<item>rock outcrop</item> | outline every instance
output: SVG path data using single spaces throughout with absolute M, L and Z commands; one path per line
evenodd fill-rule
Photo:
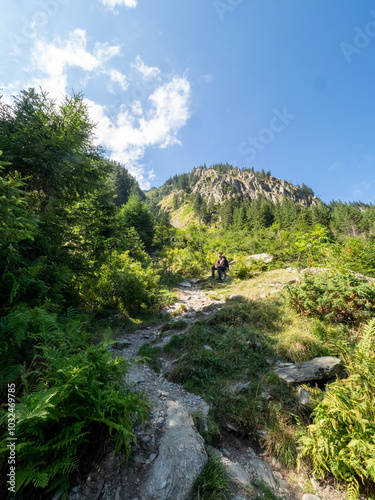
M 194 195 L 198 193 L 203 197 L 214 203 L 220 203 L 234 195 L 253 200 L 261 196 L 274 202 L 281 201 L 285 198 L 289 198 L 296 203 L 306 206 L 320 203 L 316 197 L 306 195 L 299 186 L 295 186 L 285 181 L 272 176 L 268 176 L 262 179 L 255 173 L 234 168 L 228 172 L 224 173 L 211 168 L 198 167 L 189 174 L 197 178 L 192 191 Z
M 196 430 L 191 416 L 179 402 L 169 402 L 165 426 L 166 430 L 161 440 L 157 457 L 152 466 L 140 490 L 141 498 L 145 500 L 184 500 L 188 497 L 194 483 L 204 465 L 208 459 L 203 439 Z
M 308 362 L 293 364 L 287 364 L 275 370 L 276 375 L 290 385 L 294 385 L 312 381 L 327 379 L 335 376 L 338 372 L 341 365 L 341 360 L 336 357 L 326 356 L 328 357 L 318 357 Z

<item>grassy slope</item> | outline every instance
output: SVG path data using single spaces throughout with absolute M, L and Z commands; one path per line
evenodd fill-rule
M 316 356 L 330 354 L 315 331 L 314 320 L 298 316 L 286 306 L 282 285 L 295 278 L 294 274 L 283 270 L 272 270 L 248 281 L 234 281 L 222 284 L 208 281 L 203 285 L 210 296 L 219 299 L 226 298 L 226 305 L 219 311 L 207 318 L 197 322 L 187 333 L 174 336 L 164 349 L 164 353 L 157 354 L 176 358 L 185 355 L 169 374 L 170 379 L 181 384 L 188 390 L 199 394 L 214 405 L 212 414 L 215 421 L 224 427 L 229 424 L 235 427 L 242 435 L 250 437 L 253 443 L 261 444 L 273 452 L 284 465 L 294 465 L 296 457 L 296 448 L 294 434 L 296 427 L 296 415 L 302 422 L 307 416 L 298 405 L 295 388 L 289 388 L 274 375 L 273 367 L 276 360 L 298 362 L 308 360 Z M 235 391 L 238 383 L 249 384 L 242 392 Z M 213 438 L 208 430 L 207 439 Z M 204 349 L 207 344 L 212 350 Z

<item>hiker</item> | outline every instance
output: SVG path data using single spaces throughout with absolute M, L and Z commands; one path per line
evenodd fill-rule
M 229 266 L 228 262 L 225 256 L 223 256 L 221 252 L 218 252 L 218 256 L 219 258 L 216 264 L 212 266 L 211 270 L 212 276 L 213 279 L 215 276 L 215 270 L 217 270 L 218 274 L 218 280 L 221 281 L 222 277 L 221 273 L 225 271 Z
M 175 236 L 173 235 L 170 240 L 172 242 L 176 241 L 175 240 Z

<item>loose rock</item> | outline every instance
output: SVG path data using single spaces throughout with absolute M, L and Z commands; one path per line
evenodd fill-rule
M 278 376 L 280 378 L 290 385 L 325 379 L 335 376 L 338 372 L 341 365 L 341 360 L 336 357 L 326 356 L 328 357 L 318 357 L 308 362 L 293 364 L 276 369 L 275 372 Z

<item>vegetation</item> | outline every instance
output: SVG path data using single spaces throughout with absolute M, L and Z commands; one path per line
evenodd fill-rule
M 160 277 L 148 253 L 153 243 L 154 227 L 152 209 L 146 205 L 137 183 L 122 166 L 108 161 L 93 143 L 94 126 L 90 121 L 81 95 L 68 96 L 59 107 L 46 95 L 30 89 L 18 96 L 13 107 L 0 105 L 0 148 L 3 152 L 0 167 L 0 350 L 2 362 L 0 372 L 0 389 L 5 403 L 9 383 L 14 391 L 17 437 L 15 450 L 17 458 L 16 498 L 49 498 L 58 493 L 66 497 L 72 473 L 80 468 L 82 455 L 95 457 L 97 435 L 104 442 L 105 436 L 111 436 L 117 448 L 123 447 L 128 455 L 135 437 L 133 431 L 135 423 L 146 418 L 148 406 L 143 394 L 127 387 L 123 380 L 129 366 L 120 358 L 114 358 L 108 353 L 106 340 L 93 329 L 93 313 L 98 318 L 121 311 L 126 322 L 149 309 L 161 308 L 165 296 L 158 282 Z M 6 477 L 8 443 L 5 431 L 0 443 L 2 477 Z M 0 417 L 3 430 L 7 428 L 6 407 L 3 403 Z
M 307 203 L 315 195 L 310 187 L 284 184 L 286 189 L 298 194 L 307 202 L 301 206 L 286 197 L 276 204 L 263 196 L 252 200 L 237 196 L 230 182 L 222 186 L 226 198 L 220 206 L 193 189 L 203 172 L 238 177 L 244 174 L 227 163 L 200 167 L 190 173 L 172 177 L 163 186 L 144 195 L 124 166 L 106 159 L 102 150 L 94 145 L 94 129 L 82 96 L 73 94 L 58 105 L 45 94 L 31 89 L 19 94 L 12 107 L 0 103 L 0 297 L 0 391 L 4 402 L 10 386 L 14 391 L 17 432 L 17 499 L 66 497 L 72 474 L 80 470 L 82 456 L 95 456 L 96 437 L 102 442 L 110 435 L 117 449 L 122 447 L 129 456 L 135 423 L 146 420 L 149 407 L 144 395 L 124 382 L 129 365 L 108 351 L 109 321 L 115 316 L 130 328 L 148 317 L 160 321 L 159 311 L 172 300 L 173 289 L 183 277 L 195 277 L 211 298 L 226 300 L 224 307 L 190 326 L 182 320 L 172 322 L 168 316 L 160 333 L 174 334 L 164 348 L 145 343 L 138 354 L 158 371 L 160 355 L 176 358 L 168 377 L 213 404 L 204 437 L 213 444 L 228 427 L 275 456 L 284 467 L 293 468 L 298 463 L 311 468 L 319 478 L 331 475 L 348 486 L 348 498 L 374 494 L 375 321 L 374 259 L 375 207 L 358 202 Z M 302 362 L 322 355 L 339 355 L 345 363 L 345 373 L 326 389 L 306 386 L 313 402 L 310 410 L 300 407 L 294 389 L 281 382 L 273 370 L 275 361 Z M 196 484 L 195 498 L 226 498 L 227 482 L 221 463 L 213 456 Z M 224 284 L 206 280 L 219 250 L 233 263 L 229 271 L 232 280 Z M 7 405 L 0 406 L 2 472 L 7 468 Z M 170 220 L 178 213 L 191 223 L 184 229 L 172 228 Z M 246 171 L 264 184 L 276 181 L 269 172 Z M 274 258 L 267 264 L 249 257 L 266 251 Z M 264 485 L 257 486 L 261 498 L 276 498 Z M 289 268 L 307 270 L 301 279 Z
M 341 353 L 346 364 L 348 375 L 345 379 L 339 379 L 331 384 L 322 402 L 317 405 L 312 414 L 313 422 L 302 435 L 299 440 L 302 447 L 302 457 L 307 456 L 311 462 L 316 473 L 323 477 L 329 473 L 347 484 L 349 500 L 358 498 L 360 484 L 375 483 L 375 354 L 374 350 L 375 342 L 375 320 L 371 320 L 365 328 L 361 339 L 351 352 L 347 349 L 342 348 Z
M 195 483 L 194 488 L 195 492 L 193 495 L 193 500 L 225 500 L 228 498 L 226 495 L 228 491 L 228 485 L 229 479 L 225 468 L 221 461 L 220 456 L 214 454 L 209 459 L 209 460 L 203 468 Z

